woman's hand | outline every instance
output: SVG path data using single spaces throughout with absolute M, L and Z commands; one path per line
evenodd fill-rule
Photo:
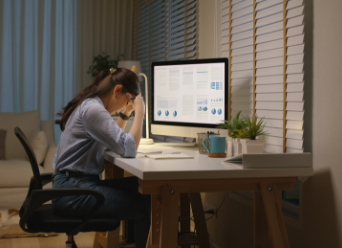
M 120 112 L 126 115 L 126 116 L 130 116 L 131 113 L 134 109 L 132 103 L 133 101 L 132 100 L 128 100 L 127 106 L 123 109 Z M 126 93 L 126 97 L 129 99 L 131 96 L 130 94 Z
M 130 106 L 134 109 L 135 113 L 135 115 L 140 114 L 142 114 L 144 117 L 145 111 L 145 106 L 143 98 L 142 99 L 141 94 L 139 94 L 139 96 L 138 94 L 134 100 L 129 100 L 131 101 L 129 105 L 127 106 L 126 111 L 129 106 Z

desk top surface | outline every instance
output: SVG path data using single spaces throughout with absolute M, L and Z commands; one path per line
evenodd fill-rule
M 194 159 L 170 159 L 156 160 L 138 155 L 137 158 L 122 158 L 113 152 L 109 151 L 105 151 L 104 158 L 108 161 L 143 180 L 168 180 L 191 179 L 229 178 L 255 178 L 278 177 L 307 177 L 313 175 L 313 168 L 267 168 L 247 169 L 237 164 L 222 162 L 228 158 L 211 158 L 204 154 L 200 154 L 196 148 L 185 148 L 165 147 L 164 150 L 179 150 L 188 155 L 194 156 Z

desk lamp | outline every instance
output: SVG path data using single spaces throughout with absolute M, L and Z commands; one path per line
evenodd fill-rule
M 141 66 L 140 61 L 119 61 L 118 64 L 118 68 L 123 68 L 130 69 L 134 72 L 139 76 L 144 76 L 145 82 L 145 124 L 146 138 L 142 138 L 140 141 L 140 145 L 150 145 L 154 144 L 154 143 L 153 139 L 149 138 L 149 126 L 148 119 L 149 121 L 148 108 L 148 99 L 149 101 L 148 94 L 148 85 L 147 76 L 143 73 L 141 71 Z M 139 81 L 140 81 L 140 77 L 139 77 Z

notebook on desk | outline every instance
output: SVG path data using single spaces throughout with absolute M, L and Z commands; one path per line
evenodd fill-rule
M 308 168 L 312 167 L 312 157 L 311 153 L 270 153 L 268 154 L 264 153 L 259 154 L 240 154 L 236 156 L 227 159 L 222 162 L 225 163 L 230 163 L 242 165 L 245 168 Z

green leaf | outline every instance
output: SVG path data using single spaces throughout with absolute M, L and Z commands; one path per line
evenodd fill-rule
M 118 62 L 121 56 L 123 59 L 124 57 L 123 53 L 116 56 L 114 56 L 118 59 L 110 59 L 110 56 L 104 52 L 100 53 L 102 54 L 99 54 L 93 58 L 92 64 L 88 69 L 87 74 L 89 74 L 93 77 L 96 77 L 100 72 L 104 70 L 108 70 L 111 68 L 117 68 Z

